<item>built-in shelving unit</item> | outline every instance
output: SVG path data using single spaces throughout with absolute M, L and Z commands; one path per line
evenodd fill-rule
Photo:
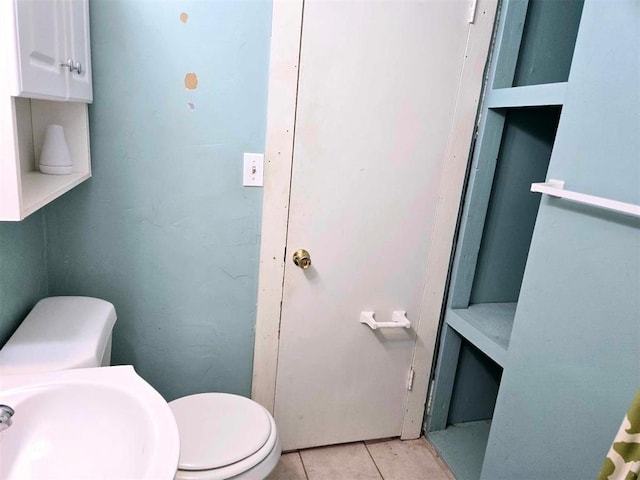
M 540 197 L 530 191 L 531 184 L 545 181 L 564 99 L 582 8 L 582 0 L 506 0 L 502 5 L 493 58 L 481 113 L 481 122 L 472 160 L 454 259 L 430 406 L 425 426 L 427 435 L 459 480 L 475 480 L 481 477 L 481 469 L 503 368 L 508 365 L 511 330 L 517 318 L 519 294 L 539 205 Z

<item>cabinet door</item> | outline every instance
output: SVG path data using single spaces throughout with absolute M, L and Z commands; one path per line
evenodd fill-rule
M 18 50 L 18 60 L 17 71 L 18 78 L 17 87 L 18 91 L 12 93 L 16 96 L 24 96 L 36 98 L 66 99 L 66 87 L 68 71 L 59 64 L 66 62 L 65 53 L 65 37 L 63 29 L 64 21 L 64 7 L 61 0 L 15 0 L 16 16 L 16 30 Z
M 89 18 L 89 9 L 88 0 L 65 0 L 67 43 L 67 50 L 69 58 L 73 59 L 75 65 L 80 65 L 80 71 L 76 70 L 69 75 L 68 82 L 68 100 L 92 102 L 92 87 L 90 53 Z

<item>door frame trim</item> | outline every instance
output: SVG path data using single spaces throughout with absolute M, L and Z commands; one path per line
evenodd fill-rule
M 282 300 L 292 167 L 295 120 L 297 101 L 300 48 L 302 24 L 303 0 L 273 0 L 272 27 L 270 57 L 264 175 L 263 207 L 259 270 L 252 385 L 252 398 L 273 414 L 274 409 L 280 321 Z
M 274 0 L 273 7 L 266 136 L 263 208 L 253 369 L 252 398 L 272 413 L 274 409 L 281 314 L 293 155 L 304 0 Z M 408 393 L 403 422 L 401 438 L 408 439 L 420 437 L 437 336 L 441 318 L 451 255 L 476 120 L 497 8 L 498 0 L 479 0 L 475 17 L 468 30 L 466 51 L 459 81 L 453 121 L 449 132 L 435 222 L 433 230 L 419 317 L 415 328 L 416 338 L 412 367 L 416 373 L 413 388 Z

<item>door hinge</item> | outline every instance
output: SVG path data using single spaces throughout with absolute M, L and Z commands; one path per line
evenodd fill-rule
M 412 368 L 411 368 L 408 375 L 407 384 L 407 389 L 408 391 L 412 391 L 415 374 L 415 370 Z
M 433 397 L 434 384 L 434 380 L 432 380 L 430 386 L 427 401 L 426 414 L 427 416 L 431 414 L 432 403 Z

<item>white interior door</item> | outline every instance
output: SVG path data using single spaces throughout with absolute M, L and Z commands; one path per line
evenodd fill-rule
M 306 0 L 304 8 L 288 236 L 274 412 L 286 449 L 297 448 L 400 435 L 407 394 L 407 383 L 416 339 L 414 327 L 420 308 L 448 136 L 451 127 L 469 28 L 470 2 L 459 1 L 430 1 L 333 2 Z M 404 310 L 413 327 L 373 330 L 359 321 L 361 311 L 374 311 L 378 321 L 387 322 L 395 310 Z M 291 254 L 301 247 L 311 252 L 312 267 L 304 271 L 292 263 Z

